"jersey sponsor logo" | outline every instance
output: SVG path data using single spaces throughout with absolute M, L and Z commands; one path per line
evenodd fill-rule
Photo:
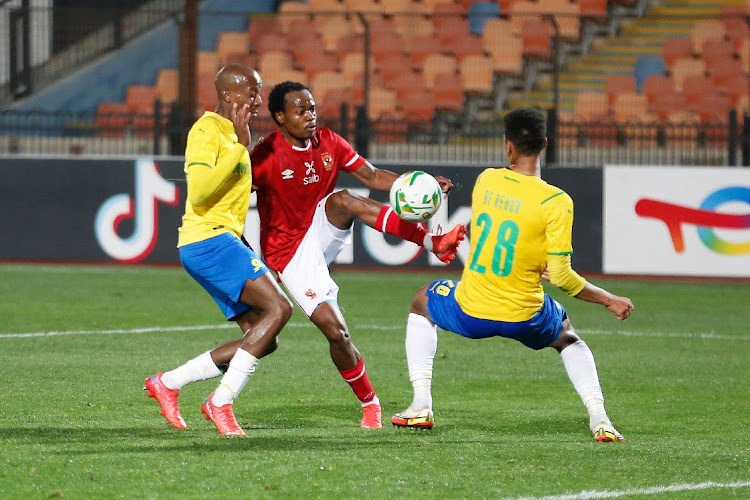
M 250 171 L 250 164 L 245 162 L 238 162 L 233 171 L 234 174 L 240 174 L 240 175 L 249 173 Z
M 290 169 L 287 169 L 281 172 L 282 176 L 282 179 L 289 180 L 287 179 L 292 179 L 294 174 L 294 170 Z
M 334 166 L 333 159 L 330 153 L 326 152 L 322 152 L 321 155 L 324 170 L 328 171 L 332 170 Z
M 314 183 L 319 182 L 320 178 L 316 173 L 314 166 L 314 160 L 310 162 L 304 162 L 306 169 L 305 177 L 303 180 L 304 185 L 308 185 Z
M 158 238 L 158 201 L 175 206 L 179 200 L 179 189 L 174 183 L 167 181 L 161 176 L 157 165 L 153 160 L 139 159 L 135 163 L 135 198 L 131 197 L 128 193 L 117 194 L 104 201 L 97 211 L 94 224 L 94 230 L 97 241 L 102 250 L 113 259 L 122 262 L 139 262 L 150 254 Z M 118 233 L 119 224 L 126 219 L 134 219 L 134 231 L 129 237 L 123 237 Z
M 675 251 L 682 254 L 685 250 L 685 246 L 682 227 L 684 223 L 696 225 L 699 238 L 707 248 L 719 254 L 732 255 L 738 255 L 750 252 L 750 241 L 736 243 L 719 238 L 714 229 L 750 229 L 750 214 L 737 214 L 723 213 L 715 210 L 720 206 L 732 202 L 742 202 L 750 205 L 750 188 L 742 186 L 731 186 L 715 191 L 708 195 L 697 209 L 648 198 L 641 198 L 635 205 L 635 213 L 641 217 L 658 219 L 665 223 L 669 232 Z

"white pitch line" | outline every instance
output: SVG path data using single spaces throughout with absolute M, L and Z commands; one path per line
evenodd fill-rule
M 726 483 L 710 482 L 678 484 L 680 483 L 665 486 L 659 486 L 644 488 L 637 488 L 622 490 L 613 490 L 595 491 L 589 490 L 578 493 L 545 496 L 541 497 L 508 497 L 502 500 L 591 500 L 617 498 L 634 495 L 657 495 L 665 493 L 688 491 L 694 491 L 712 489 L 743 488 L 750 487 L 750 481 L 742 481 Z
M 223 324 L 163 327 L 155 326 L 127 329 L 87 330 L 77 330 L 38 332 L 10 333 L 0 334 L 0 339 L 7 338 L 28 338 L 75 335 L 107 335 L 164 332 L 178 332 L 237 328 L 233 322 L 228 322 Z M 720 335 L 712 333 L 683 333 L 646 332 L 626 331 L 592 330 L 583 329 L 578 331 L 585 335 L 631 336 L 655 338 L 666 337 L 670 338 L 726 340 L 743 341 L 750 341 L 750 336 L 740 336 Z M 354 325 L 353 331 L 380 330 L 378 331 L 405 331 L 405 325 Z M 303 322 L 301 323 L 290 323 L 284 328 L 315 328 L 311 322 Z

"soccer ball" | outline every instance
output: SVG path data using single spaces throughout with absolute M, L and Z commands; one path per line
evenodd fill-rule
M 398 177 L 391 188 L 390 193 L 390 204 L 401 219 L 410 222 L 422 222 L 431 218 L 441 206 L 443 194 L 438 181 L 431 175 L 422 171 L 410 171 Z

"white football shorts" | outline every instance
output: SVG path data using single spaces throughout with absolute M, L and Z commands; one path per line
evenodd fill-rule
M 336 301 L 339 288 L 330 276 L 329 265 L 338 255 L 345 246 L 352 243 L 353 225 L 347 230 L 342 230 L 332 225 L 327 219 L 325 207 L 329 195 L 318 203 L 314 214 L 312 223 L 295 253 L 283 272 L 279 274 L 279 278 L 295 301 L 308 317 L 312 314 L 318 305 L 326 301 Z

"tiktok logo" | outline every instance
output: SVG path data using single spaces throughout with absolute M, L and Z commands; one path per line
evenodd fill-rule
M 750 187 L 733 186 L 721 189 L 712 193 L 703 201 L 698 209 L 691 208 L 646 198 L 640 199 L 635 206 L 636 213 L 642 217 L 653 218 L 663 221 L 666 225 L 671 237 L 676 253 L 682 253 L 685 249 L 682 227 L 683 223 L 696 225 L 699 237 L 705 246 L 716 253 L 728 255 L 738 255 L 750 252 L 750 241 L 739 243 L 735 243 L 724 240 L 717 236 L 714 229 L 750 229 L 750 214 L 732 214 L 716 212 L 717 208 L 726 203 L 733 202 L 743 202 L 750 205 Z
M 140 159 L 135 162 L 135 200 L 127 193 L 117 194 L 109 198 L 100 206 L 95 219 L 95 236 L 100 246 L 105 253 L 117 261 L 130 263 L 140 261 L 149 255 L 157 240 L 158 232 L 158 201 L 175 206 L 179 200 L 179 191 L 176 185 L 163 179 L 155 162 L 151 160 Z M 133 235 L 123 239 L 117 232 L 121 220 L 135 218 Z

